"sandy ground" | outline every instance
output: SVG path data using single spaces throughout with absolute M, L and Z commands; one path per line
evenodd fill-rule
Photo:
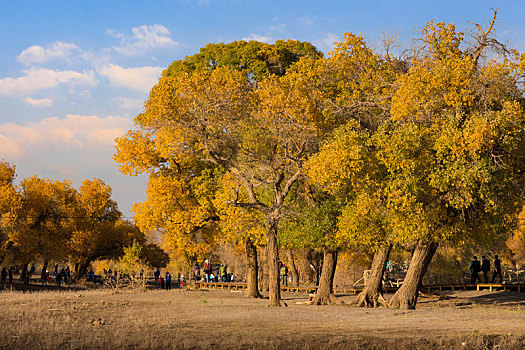
M 306 294 L 284 293 L 283 297 L 289 307 L 267 308 L 267 300 L 243 298 L 243 293 L 217 290 L 187 291 L 183 290 L 136 292 L 118 292 L 107 290 L 96 291 L 36 292 L 0 292 L 0 349 L 163 349 L 167 348 L 186 349 L 421 349 L 525 349 L 525 293 L 460 291 L 440 293 L 445 299 L 432 296 L 420 299 L 417 310 L 406 311 L 391 309 L 364 309 L 347 305 L 355 296 L 339 296 L 346 304 L 329 306 L 316 306 L 297 304 L 307 300 Z

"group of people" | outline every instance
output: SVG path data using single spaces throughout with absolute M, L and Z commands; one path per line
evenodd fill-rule
M 70 282 L 71 282 L 71 270 L 68 266 L 62 267 L 59 271 L 59 267 L 57 263 L 54 268 L 53 274 L 55 281 L 56 284 L 59 288 L 64 282 L 64 284 Z M 45 274 L 45 278 L 43 273 L 42 278 L 42 283 L 43 285 L 48 283 L 49 281 L 49 274 L 47 270 L 46 270 Z
M 491 270 L 491 265 L 490 261 L 486 256 L 482 256 L 482 260 L 480 262 L 475 255 L 471 262 L 469 267 L 471 275 L 471 283 L 474 284 L 478 282 L 482 282 L 479 273 L 483 272 L 485 283 L 489 283 L 489 274 Z M 494 270 L 492 278 L 490 282 L 493 283 L 496 279 L 499 275 L 500 280 L 500 284 L 503 281 L 501 269 L 501 262 L 498 256 L 499 255 L 495 255 L 494 264 Z
M 20 275 L 20 279 L 24 284 L 29 284 L 32 276 L 36 273 L 36 269 L 34 265 L 31 265 L 29 269 L 20 271 L 13 266 L 8 267 L 10 268 L 3 267 L 0 273 L 1 279 L 1 283 L 5 285 L 6 283 L 12 284 L 14 279 L 13 275 L 16 273 Z M 62 284 L 66 283 L 71 280 L 72 276 L 69 266 L 65 266 L 60 269 L 58 265 L 55 265 L 53 275 L 55 282 L 56 286 L 60 287 Z M 47 269 L 41 272 L 41 280 L 42 286 L 49 284 L 50 280 L 50 274 Z
M 8 278 L 8 283 L 11 284 L 12 284 L 13 280 L 13 273 L 14 269 L 11 265 L 7 270 L 6 267 L 3 267 L 1 271 L 1 281 L 2 285 L 5 285 Z
M 158 269 L 154 271 L 154 277 L 155 281 L 157 281 L 161 289 L 171 290 L 172 284 L 172 277 L 168 270 L 166 271 L 164 276 L 161 276 L 161 271 Z M 185 280 L 184 275 L 177 273 L 176 287 L 182 287 L 186 284 Z
M 216 273 L 214 273 L 212 265 L 209 260 L 205 260 L 203 267 L 204 274 L 201 279 L 206 282 L 234 282 L 236 276 L 232 273 L 228 273 L 227 269 L 227 265 L 220 264 Z

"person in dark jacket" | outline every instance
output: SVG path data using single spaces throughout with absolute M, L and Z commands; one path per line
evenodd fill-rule
M 7 274 L 7 270 L 4 266 L 1 272 L 1 283 L 4 284 L 6 283 Z
M 470 263 L 470 267 L 469 267 L 471 275 L 471 283 L 474 284 L 478 281 L 481 282 L 481 280 L 479 276 L 479 273 L 481 269 L 481 265 L 479 261 L 475 255 Z
M 495 270 L 492 278 L 491 283 L 494 283 L 496 276 L 499 276 L 500 280 L 500 284 L 501 283 L 503 282 L 502 278 L 501 267 L 501 262 L 497 255 L 495 255 L 494 266 Z
M 57 273 L 55 276 L 55 280 L 56 284 L 57 287 L 61 287 L 62 281 L 62 273 L 58 272 Z
M 165 275 L 165 279 L 166 287 L 167 290 L 171 290 L 171 276 L 169 272 L 167 271 Z

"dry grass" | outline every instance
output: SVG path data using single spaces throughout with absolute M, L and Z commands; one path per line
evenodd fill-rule
M 503 293 L 455 292 L 449 300 L 424 299 L 415 312 L 387 309 L 363 309 L 347 306 L 311 306 L 295 304 L 308 296 L 301 294 L 284 294 L 288 308 L 268 308 L 266 300 L 245 299 L 242 294 L 225 291 L 155 291 L 115 294 L 108 290 L 95 291 L 39 292 L 30 293 L 14 292 L 0 292 L 0 348 L 11 349 L 132 349 L 199 348 L 250 349 L 257 348 L 280 349 L 473 349 L 523 349 L 525 345 L 525 293 Z

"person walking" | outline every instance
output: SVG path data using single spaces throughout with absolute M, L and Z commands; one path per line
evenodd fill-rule
M 209 260 L 205 260 L 204 265 L 205 281 L 208 282 L 212 282 L 211 277 L 212 270 L 211 263 L 210 264 Z
M 13 267 L 11 266 L 8 271 L 8 280 L 10 285 L 12 285 L 13 279 Z
M 167 271 L 166 270 L 165 278 L 166 288 L 167 290 L 171 290 L 171 276 L 169 272 Z
M 154 273 L 154 277 L 155 281 L 160 281 L 160 270 L 158 269 L 156 269 Z
M 486 256 L 482 256 L 481 269 L 483 273 L 484 277 L 485 283 L 488 283 L 489 281 L 490 263 L 490 262 Z
M 222 264 L 221 263 L 219 269 L 218 273 L 220 282 L 225 282 L 226 280 L 226 273 L 225 266 Z
M 475 284 L 478 279 L 480 283 L 481 281 L 481 280 L 479 276 L 479 273 L 481 269 L 481 265 L 479 261 L 476 256 L 474 256 L 471 262 L 469 267 L 471 275 L 471 284 Z
M 57 272 L 55 276 L 55 280 L 56 284 L 57 287 L 61 287 L 62 281 L 62 275 L 63 277 L 62 273 L 58 272 Z
M 281 281 L 282 285 L 287 286 L 288 286 L 288 269 L 286 265 L 284 264 L 283 264 L 280 271 L 281 277 Z
M 64 267 L 60 270 L 59 274 L 62 276 L 61 280 L 65 285 L 67 282 L 67 275 Z
M 42 281 L 42 286 L 47 285 L 48 285 L 49 281 L 49 272 L 48 270 L 44 270 L 46 271 L 41 275 Z
M 500 280 L 500 284 L 501 283 L 503 282 L 501 270 L 501 262 L 498 256 L 499 255 L 495 255 L 494 266 L 495 270 L 492 278 L 491 283 L 494 283 L 496 276 L 499 276 Z

